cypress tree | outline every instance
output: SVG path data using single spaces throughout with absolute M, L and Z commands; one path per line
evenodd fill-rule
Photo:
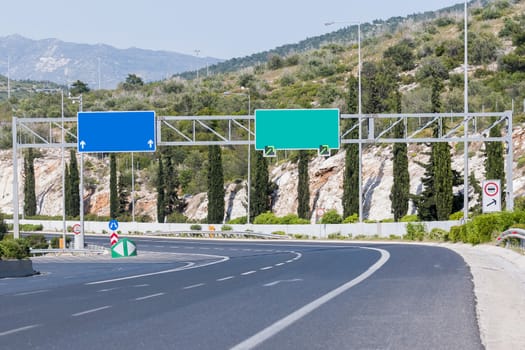
M 308 152 L 303 150 L 299 150 L 298 171 L 298 206 L 297 213 L 300 218 L 306 219 L 310 219 L 310 211 L 309 202 L 310 198 L 309 187 L 308 162 Z
M 34 160 L 34 156 L 33 152 L 30 147 L 27 151 L 24 164 L 25 179 L 24 186 L 24 194 L 25 198 L 24 203 L 24 214 L 27 216 L 32 216 L 36 215 L 36 211 L 37 207 L 36 202 L 35 183 Z
M 110 218 L 117 218 L 118 214 L 119 202 L 118 198 L 117 177 L 117 173 L 116 156 L 113 152 L 110 156 Z
M 165 219 L 166 214 L 165 209 L 166 211 L 165 198 L 165 183 L 162 156 L 159 152 L 158 164 L 157 183 L 157 220 L 159 223 L 163 223 Z
M 129 195 L 130 197 L 129 188 L 129 179 L 121 172 L 118 178 L 118 200 L 119 204 L 118 213 L 119 217 L 126 215 L 129 211 Z
M 443 142 L 439 142 L 432 144 L 434 181 L 433 192 L 435 197 L 436 215 L 436 220 L 447 220 L 452 212 L 453 202 L 454 198 L 453 193 L 453 174 L 451 164 L 450 144 Z M 441 105 L 440 94 L 443 88 L 443 84 L 440 78 L 436 75 L 433 76 L 431 100 L 432 106 L 432 113 L 437 113 L 441 112 Z M 434 137 L 441 136 L 436 131 Z
M 172 157 L 168 155 L 166 158 L 166 181 L 165 179 L 166 187 L 166 215 L 169 215 L 173 213 L 182 209 L 180 201 L 177 194 L 178 189 L 180 184 L 178 178 L 177 172 L 173 163 Z
M 216 145 L 208 146 L 208 212 L 207 219 L 208 223 L 222 223 L 224 219 L 225 206 L 224 199 L 225 194 L 224 187 L 224 181 L 222 163 L 222 158 L 220 146 Z
M 342 200 L 343 210 L 343 215 L 345 218 L 354 214 L 358 214 L 359 210 L 359 174 L 358 170 L 359 158 L 359 148 L 358 144 L 350 143 L 345 145 L 345 165 L 343 181 L 343 196 Z M 347 105 L 349 113 L 358 113 L 358 80 L 353 76 L 349 78 L 348 88 L 349 90 Z M 346 130 L 355 127 L 349 134 L 350 138 L 354 139 L 358 139 L 358 131 L 357 127 L 358 121 L 355 119 L 351 119 L 343 123 Z
M 447 220 L 452 212 L 453 208 L 454 198 L 453 192 L 454 176 L 451 166 L 450 146 L 444 142 L 438 142 L 431 145 L 430 158 L 428 164 L 424 165 L 425 173 L 422 181 L 424 189 L 420 195 L 413 197 L 418 213 L 418 218 L 425 221 L 442 220 Z M 431 103 L 432 101 L 432 113 L 439 113 L 441 109 L 440 93 L 443 87 L 442 82 L 438 76 L 434 74 L 432 82 Z M 439 137 L 439 128 L 437 125 L 434 130 L 434 137 Z
M 407 214 L 410 194 L 409 193 L 410 180 L 409 175 L 408 166 L 407 143 L 395 143 L 393 147 L 393 183 L 390 196 L 390 199 L 392 203 L 392 212 L 394 215 L 394 221 L 398 221 Z M 396 138 L 404 138 L 405 134 L 405 126 L 403 122 L 399 122 L 396 126 L 394 132 Z M 396 90 L 396 107 L 397 113 L 401 113 L 401 93 Z
M 486 142 L 485 145 L 485 178 L 491 180 L 501 180 L 501 188 L 504 188 L 505 184 L 504 156 L 504 147 L 502 142 Z M 489 136 L 492 137 L 501 137 L 501 128 L 499 123 L 490 129 Z M 505 205 L 505 199 L 503 195 L 502 200 L 502 204 Z
M 254 189 L 251 193 L 250 205 L 251 203 L 250 214 L 251 218 L 257 217 L 259 215 L 269 210 L 268 197 L 269 193 L 269 177 L 267 161 L 262 152 L 255 152 L 255 178 Z
M 64 197 L 66 217 L 67 216 L 71 216 L 71 179 L 69 170 L 69 166 L 66 162 L 65 166 L 64 179 L 65 177 L 64 191 L 65 199 Z
M 69 171 L 70 183 L 69 185 L 70 201 L 69 205 L 70 209 L 70 216 L 74 217 L 78 217 L 80 214 L 80 202 L 81 198 L 80 179 L 77 159 L 75 150 L 70 150 L 70 164 Z

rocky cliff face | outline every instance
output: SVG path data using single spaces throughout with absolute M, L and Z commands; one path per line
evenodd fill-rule
M 363 213 L 365 218 L 379 220 L 392 217 L 389 195 L 392 184 L 392 159 L 391 146 L 369 146 L 363 148 Z M 343 194 L 344 150 L 328 158 L 316 157 L 309 164 L 310 190 L 310 205 L 313 222 L 327 210 L 334 209 L 342 213 L 341 199 Z M 43 157 L 35 159 L 36 188 L 38 208 L 38 213 L 44 215 L 62 215 L 61 158 L 60 150 L 42 150 Z M 86 210 L 92 214 L 109 216 L 109 160 L 89 156 L 85 156 L 85 188 L 84 195 Z M 274 202 L 273 212 L 278 216 L 297 212 L 297 191 L 298 175 L 296 163 L 284 162 L 270 169 L 270 178 L 278 187 Z M 12 153 L 8 151 L 0 151 L 0 211 L 9 214 L 13 212 L 12 203 L 13 190 L 12 186 L 13 176 Z M 226 210 L 225 216 L 227 220 L 246 215 L 247 202 L 246 181 L 238 183 L 226 184 L 225 204 Z M 148 187 L 141 173 L 136 172 L 135 215 L 147 215 L 156 221 L 156 194 L 154 189 Z M 421 145 L 410 145 L 409 153 L 410 193 L 420 193 L 422 189 L 421 181 L 424 171 L 416 162 L 425 163 L 428 159 L 426 146 Z M 525 181 L 523 177 L 523 169 L 518 167 L 518 160 L 525 151 L 525 129 L 517 128 L 514 132 L 514 197 L 523 195 L 525 191 Z M 187 198 L 187 206 L 184 214 L 189 218 L 195 220 L 205 219 L 207 214 L 207 193 L 200 193 Z M 469 149 L 469 173 L 473 172 L 478 180 L 484 180 L 483 144 L 472 144 Z M 463 173 L 463 153 L 453 154 L 453 168 Z M 20 208 L 23 208 L 23 178 L 20 174 L 19 181 Z M 23 162 L 19 158 L 18 169 L 23 169 Z M 67 151 L 65 160 L 69 163 L 69 155 Z M 410 206 L 409 212 L 414 212 L 414 208 Z M 463 190 L 459 186 L 455 191 Z

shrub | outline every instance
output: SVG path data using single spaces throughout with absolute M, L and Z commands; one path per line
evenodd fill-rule
M 310 222 L 309 220 L 300 218 L 295 214 L 289 214 L 285 216 L 280 218 L 277 218 L 279 224 L 309 224 Z
M 1 241 L 6 233 L 7 233 L 8 229 L 7 225 L 4 220 L 4 216 L 0 211 L 0 239 Z
M 320 221 L 321 224 L 338 224 L 342 223 L 343 219 L 342 219 L 341 215 L 339 215 L 335 209 L 331 209 L 333 210 L 328 210 L 323 216 Z
M 191 230 L 195 230 L 198 231 L 202 230 L 202 226 L 198 224 L 192 224 L 190 227 Z
M 228 224 L 246 224 L 247 222 L 247 217 L 245 216 L 241 217 L 239 217 L 228 221 Z
M 181 213 L 179 212 L 173 212 L 173 213 L 167 216 L 166 222 L 171 223 L 186 223 L 188 218 Z
M 271 233 L 273 234 L 283 236 L 287 234 L 283 231 L 275 231 Z
M 358 222 L 359 218 L 357 213 L 356 213 L 346 217 L 343 221 L 343 223 L 354 223 Z
M 459 211 L 454 213 L 453 213 L 449 216 L 449 220 L 459 220 L 463 219 L 464 213 L 463 215 L 463 211 Z
M 333 240 L 345 240 L 347 237 L 343 235 L 339 232 L 335 233 L 328 234 L 328 239 Z
M 20 230 L 23 231 L 33 232 L 34 231 L 42 231 L 43 229 L 43 225 L 41 224 L 21 224 L 20 226 Z
M 29 257 L 29 247 L 24 239 L 18 239 L 16 240 L 4 240 L 0 242 L 0 257 L 7 259 L 23 259 Z
M 228 225 L 222 225 L 221 230 L 222 231 L 232 231 L 233 229 L 233 227 Z
M 403 238 L 408 240 L 417 241 L 422 241 L 425 236 L 426 232 L 426 228 L 424 224 L 422 223 L 412 223 L 408 222 L 406 228 L 406 233 L 404 237 Z
M 415 215 L 407 215 L 401 218 L 400 221 L 401 222 L 417 222 L 418 220 L 418 219 L 417 215 L 413 214 Z
M 30 248 L 37 249 L 44 249 L 48 248 L 48 243 L 44 235 L 40 234 L 34 234 L 25 238 L 26 242 Z
M 429 233 L 425 235 L 425 238 L 432 241 L 444 241 L 448 240 L 448 233 L 446 230 L 438 228 L 433 228 Z
M 279 219 L 272 213 L 270 212 L 266 212 L 261 214 L 255 218 L 253 223 L 256 224 L 278 224 L 280 223 Z

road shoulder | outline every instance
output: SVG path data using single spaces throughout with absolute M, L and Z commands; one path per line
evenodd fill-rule
M 463 244 L 442 244 L 446 247 L 460 254 L 471 269 L 477 303 L 477 313 L 482 341 L 487 350 L 525 349 L 525 332 L 522 332 L 521 325 L 525 324 L 525 256 L 511 250 L 489 245 L 474 246 Z

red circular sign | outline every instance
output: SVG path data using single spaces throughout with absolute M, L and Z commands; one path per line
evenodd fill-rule
M 484 193 L 488 196 L 492 197 L 496 196 L 499 192 L 499 186 L 497 183 L 493 182 L 487 182 L 484 186 Z
M 81 230 L 80 224 L 75 224 L 72 226 L 72 230 L 74 234 L 80 234 Z

